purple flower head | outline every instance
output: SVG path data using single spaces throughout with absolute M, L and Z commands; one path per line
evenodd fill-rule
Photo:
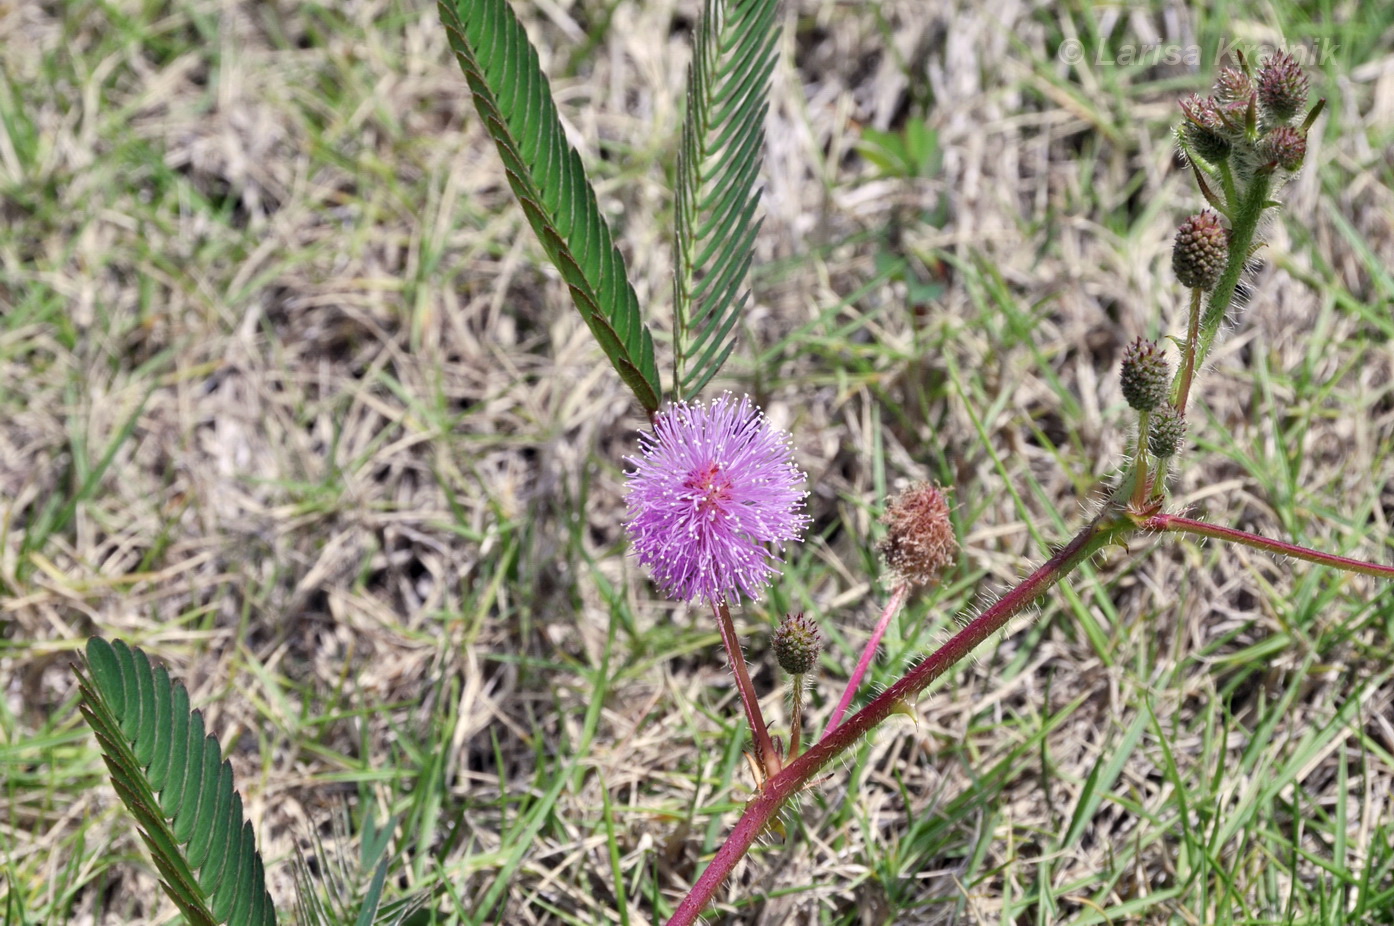
M 709 404 L 673 404 L 655 416 L 653 433 L 640 435 L 640 456 L 626 459 L 637 468 L 628 474 L 628 528 L 637 557 L 668 596 L 682 600 L 728 601 L 740 594 L 755 601 L 777 571 L 773 564 L 781 561 L 768 547 L 799 539 L 810 520 L 799 512 L 807 493 L 802 487 L 806 477 L 794 464 L 787 433 L 771 427 L 746 396 L 738 401 L 726 393 Z

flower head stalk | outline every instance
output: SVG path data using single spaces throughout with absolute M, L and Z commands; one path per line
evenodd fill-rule
M 771 644 L 780 667 L 790 674 L 792 682 L 791 699 L 792 711 L 787 761 L 798 757 L 802 732 L 802 709 L 804 676 L 815 668 L 823 646 L 823 640 L 815 621 L 800 613 L 787 615 L 772 635 Z
M 742 597 L 755 601 L 777 572 L 778 551 L 788 542 L 799 540 L 809 520 L 802 512 L 805 477 L 793 461 L 788 434 L 771 426 L 746 396 L 738 400 L 726 393 L 707 404 L 674 403 L 654 416 L 652 433 L 640 435 L 641 454 L 628 460 L 636 468 L 628 474 L 628 528 L 636 555 L 666 594 L 676 599 L 714 604 Z

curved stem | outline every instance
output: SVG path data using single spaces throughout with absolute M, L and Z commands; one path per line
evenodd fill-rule
M 1078 566 L 1109 543 L 1135 530 L 1137 525 L 1125 515 L 1111 510 L 1095 519 L 1055 555 L 956 634 L 938 650 L 914 667 L 909 673 L 764 784 L 759 793 L 747 804 L 744 814 L 669 920 L 668 926 L 688 926 L 694 924 L 715 893 L 781 807 L 834 758 L 858 742 L 860 738 L 904 705 Z
M 904 603 L 908 592 L 908 583 L 901 582 L 895 589 L 890 600 L 885 607 L 871 636 L 868 640 L 844 691 L 823 732 L 823 738 L 835 728 L 846 712 L 857 692 L 891 619 Z
M 752 684 L 728 606 L 724 600 L 717 604 L 713 604 L 713 609 L 728 656 L 738 692 L 752 732 L 756 762 L 771 775 L 779 769 L 778 754 L 774 748 Z
M 1267 538 L 1247 532 L 1176 515 L 1158 514 L 1147 518 L 1141 525 L 1146 530 L 1165 532 L 1177 532 L 1229 541 L 1260 549 L 1276 555 L 1284 555 L 1361 574 L 1394 579 L 1394 567 L 1353 559 Z

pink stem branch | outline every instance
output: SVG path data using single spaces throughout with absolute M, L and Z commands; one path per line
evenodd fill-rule
M 901 582 L 895 589 L 890 600 L 885 607 L 871 636 L 867 642 L 857 664 L 837 705 L 824 729 L 822 736 L 826 737 L 837 725 L 844 715 L 853 700 L 882 640 L 891 619 L 904 603 L 908 590 L 908 583 Z
M 1155 531 L 1179 532 L 1234 542 L 1256 548 L 1277 555 L 1284 555 L 1357 573 L 1394 579 L 1394 567 L 1354 559 L 1327 553 L 1227 527 L 1219 526 L 1182 516 L 1162 513 L 1147 518 L 1141 525 L 1144 529 Z
M 768 731 L 748 672 L 741 645 L 736 633 L 728 605 L 723 601 L 712 606 L 722 637 L 738 692 L 752 732 L 756 760 L 768 774 L 774 774 L 779 768 L 779 760 Z
M 782 805 L 812 779 L 820 770 L 987 639 L 1080 564 L 1110 542 L 1135 529 L 1135 525 L 1125 516 L 1109 513 L 1094 520 L 1059 552 L 955 635 L 947 643 L 804 754 L 767 780 L 758 794 L 747 804 L 744 814 L 669 920 L 668 926 L 692 926 L 715 893 Z

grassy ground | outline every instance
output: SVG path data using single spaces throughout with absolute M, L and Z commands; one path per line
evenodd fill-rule
M 230 755 L 288 919 L 296 848 L 364 888 L 352 860 L 364 820 L 398 817 L 388 895 L 418 894 L 437 923 L 646 923 L 663 920 L 749 796 L 740 713 L 711 621 L 659 598 L 624 552 L 622 466 L 640 423 L 512 203 L 430 4 L 114 0 L 0 4 L 0 905 L 10 923 L 146 923 L 173 919 L 76 709 L 71 657 L 89 634 L 120 636 L 151 651 L 185 681 Z M 1107 487 L 1130 437 L 1115 367 L 1133 336 L 1180 332 L 1183 309 L 1168 263 L 1174 223 L 1201 204 L 1168 139 L 1177 96 L 1207 87 L 1218 51 L 1285 36 L 1325 55 L 1311 77 L 1329 104 L 1239 317 L 1205 372 L 1176 498 L 1213 521 L 1387 562 L 1394 488 L 1394 12 L 1359 2 L 1125 8 L 968 1 L 789 2 L 770 122 L 766 216 L 745 343 L 719 385 L 752 393 L 796 440 L 816 525 L 767 601 L 738 615 L 768 715 L 786 708 L 763 641 L 785 608 L 816 613 L 833 642 L 813 691 L 813 724 L 826 718 L 884 597 L 871 547 L 885 493 L 913 478 L 953 483 L 963 556 L 954 574 L 892 626 L 873 682 L 880 687 L 1063 540 Z M 789 838 L 757 847 L 709 923 L 1394 923 L 1394 592 L 1379 583 L 1221 546 L 1168 541 L 1108 553 L 920 701 L 918 719 L 883 730 L 787 816 Z M 668 288 L 665 176 L 676 146 L 684 40 L 697 3 L 566 1 L 520 5 L 618 233 L 641 298 L 662 319 Z

